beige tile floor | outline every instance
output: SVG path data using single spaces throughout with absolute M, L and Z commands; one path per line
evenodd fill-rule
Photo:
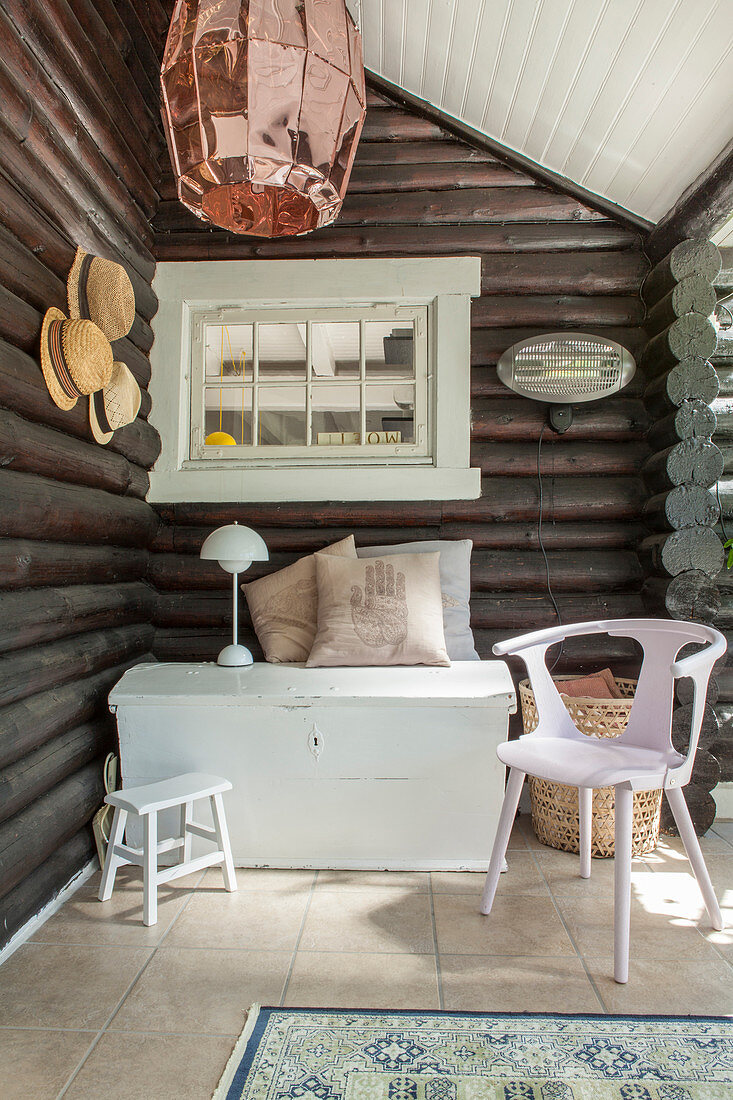
M 218 868 L 161 888 L 159 924 L 147 930 L 141 923 L 141 891 L 136 871 L 123 873 L 110 903 L 97 903 L 95 877 L 0 968 L 0 1094 L 4 1100 L 68 1097 L 72 1100 L 196 1100 L 210 1097 L 252 1002 L 298 1006 L 685 1014 L 733 1014 L 733 824 L 719 823 L 702 843 L 730 930 L 715 934 L 707 927 L 699 894 L 677 841 L 664 839 L 656 852 L 634 863 L 630 982 L 622 987 L 612 982 L 612 861 L 594 861 L 591 881 L 578 879 L 577 858 L 539 845 L 526 818 L 521 818 L 512 836 L 508 873 L 502 877 L 493 913 L 486 919 L 478 914 L 481 874 L 241 870 L 238 894 L 225 893 Z

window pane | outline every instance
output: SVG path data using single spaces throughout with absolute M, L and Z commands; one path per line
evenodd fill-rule
M 414 377 L 414 327 L 412 322 L 375 322 L 369 321 L 365 325 L 366 373 L 368 378 L 403 378 L 410 379 Z
M 360 378 L 360 335 L 358 322 L 314 322 L 311 327 L 313 376 L 318 377 Z
M 360 387 L 356 385 L 328 385 L 323 383 L 312 386 L 312 442 L 317 445 L 357 445 L 360 440 L 361 421 L 360 412 Z
M 207 381 L 216 378 L 232 379 L 239 378 L 252 379 L 253 365 L 253 326 L 249 324 L 224 325 L 216 324 L 206 324 L 204 338 L 205 370 Z
M 366 442 L 383 442 L 393 444 L 415 442 L 414 416 L 415 389 L 414 385 L 402 384 L 371 384 L 366 387 Z M 375 433 L 381 433 L 378 438 L 369 438 Z
M 252 386 L 207 387 L 205 389 L 205 444 L 209 446 L 225 446 L 234 443 L 241 445 L 250 445 L 252 441 Z M 228 438 L 220 438 L 218 433 L 225 433 Z
M 306 441 L 306 406 L 305 385 L 301 386 L 259 386 L 259 427 L 258 438 L 254 441 L 256 445 L 264 446 L 287 445 L 304 445 Z
M 259 324 L 259 381 L 275 380 L 305 379 L 306 371 L 306 323 Z

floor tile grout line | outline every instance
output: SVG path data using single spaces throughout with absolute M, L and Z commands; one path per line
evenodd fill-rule
M 279 1006 L 283 1007 L 288 990 L 296 959 L 297 954 L 299 949 L 311 903 L 314 895 L 320 871 L 316 869 L 314 872 L 303 915 L 299 928 L 287 973 L 284 981 Z
M 104 1035 L 126 1001 L 130 993 L 150 964 L 158 949 L 169 933 L 171 928 L 176 922 L 189 903 L 196 887 L 200 885 L 206 873 L 205 869 L 193 885 L 187 896 L 158 942 L 150 948 L 150 954 L 127 987 L 89 1047 L 57 1096 L 57 1100 L 61 1100 L 81 1071 L 92 1053 Z M 142 950 L 146 949 L 147 945 L 143 945 Z
M 442 973 L 439 948 L 438 943 L 436 918 L 435 913 L 435 900 L 432 881 L 432 873 L 428 873 L 428 889 L 433 941 L 437 983 L 438 999 L 438 1007 L 440 1011 L 444 1011 L 444 997 L 442 981 Z
M 542 868 L 541 863 L 532 849 L 529 849 L 539 872 L 547 886 L 552 903 L 575 952 L 582 965 L 583 969 L 603 1012 L 608 1015 L 609 1011 L 585 960 L 559 906 L 549 881 Z

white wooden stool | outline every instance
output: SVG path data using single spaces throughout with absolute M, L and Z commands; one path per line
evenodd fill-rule
M 238 890 L 221 794 L 233 788 L 229 781 L 216 776 L 197 773 L 188 773 L 159 782 L 113 792 L 106 796 L 105 802 L 116 807 L 98 896 L 100 901 L 107 901 L 112 895 L 117 869 L 128 864 L 143 866 L 143 923 L 148 926 L 157 923 L 157 887 L 173 879 L 208 866 L 222 864 L 225 887 L 229 891 Z M 158 841 L 158 811 L 180 806 L 180 836 Z M 122 842 L 128 814 L 133 813 L 143 819 L 144 835 L 142 848 L 134 848 Z M 214 824 L 213 829 L 191 821 L 192 802 L 209 797 Z M 216 842 L 217 851 L 191 859 L 191 834 Z M 158 871 L 158 854 L 181 848 L 179 863 Z

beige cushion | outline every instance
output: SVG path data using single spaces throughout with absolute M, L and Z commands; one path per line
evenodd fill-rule
M 242 586 L 251 615 L 253 626 L 268 662 L 277 663 L 300 662 L 307 660 L 316 633 L 317 609 L 316 557 L 331 555 L 356 558 L 354 536 L 350 536 L 315 554 L 309 555 L 274 573 Z
M 429 554 L 395 555 L 383 558 L 354 560 L 319 555 L 316 562 L 318 589 L 318 630 L 308 661 L 308 666 L 413 665 L 450 665 L 445 643 L 438 553 Z

